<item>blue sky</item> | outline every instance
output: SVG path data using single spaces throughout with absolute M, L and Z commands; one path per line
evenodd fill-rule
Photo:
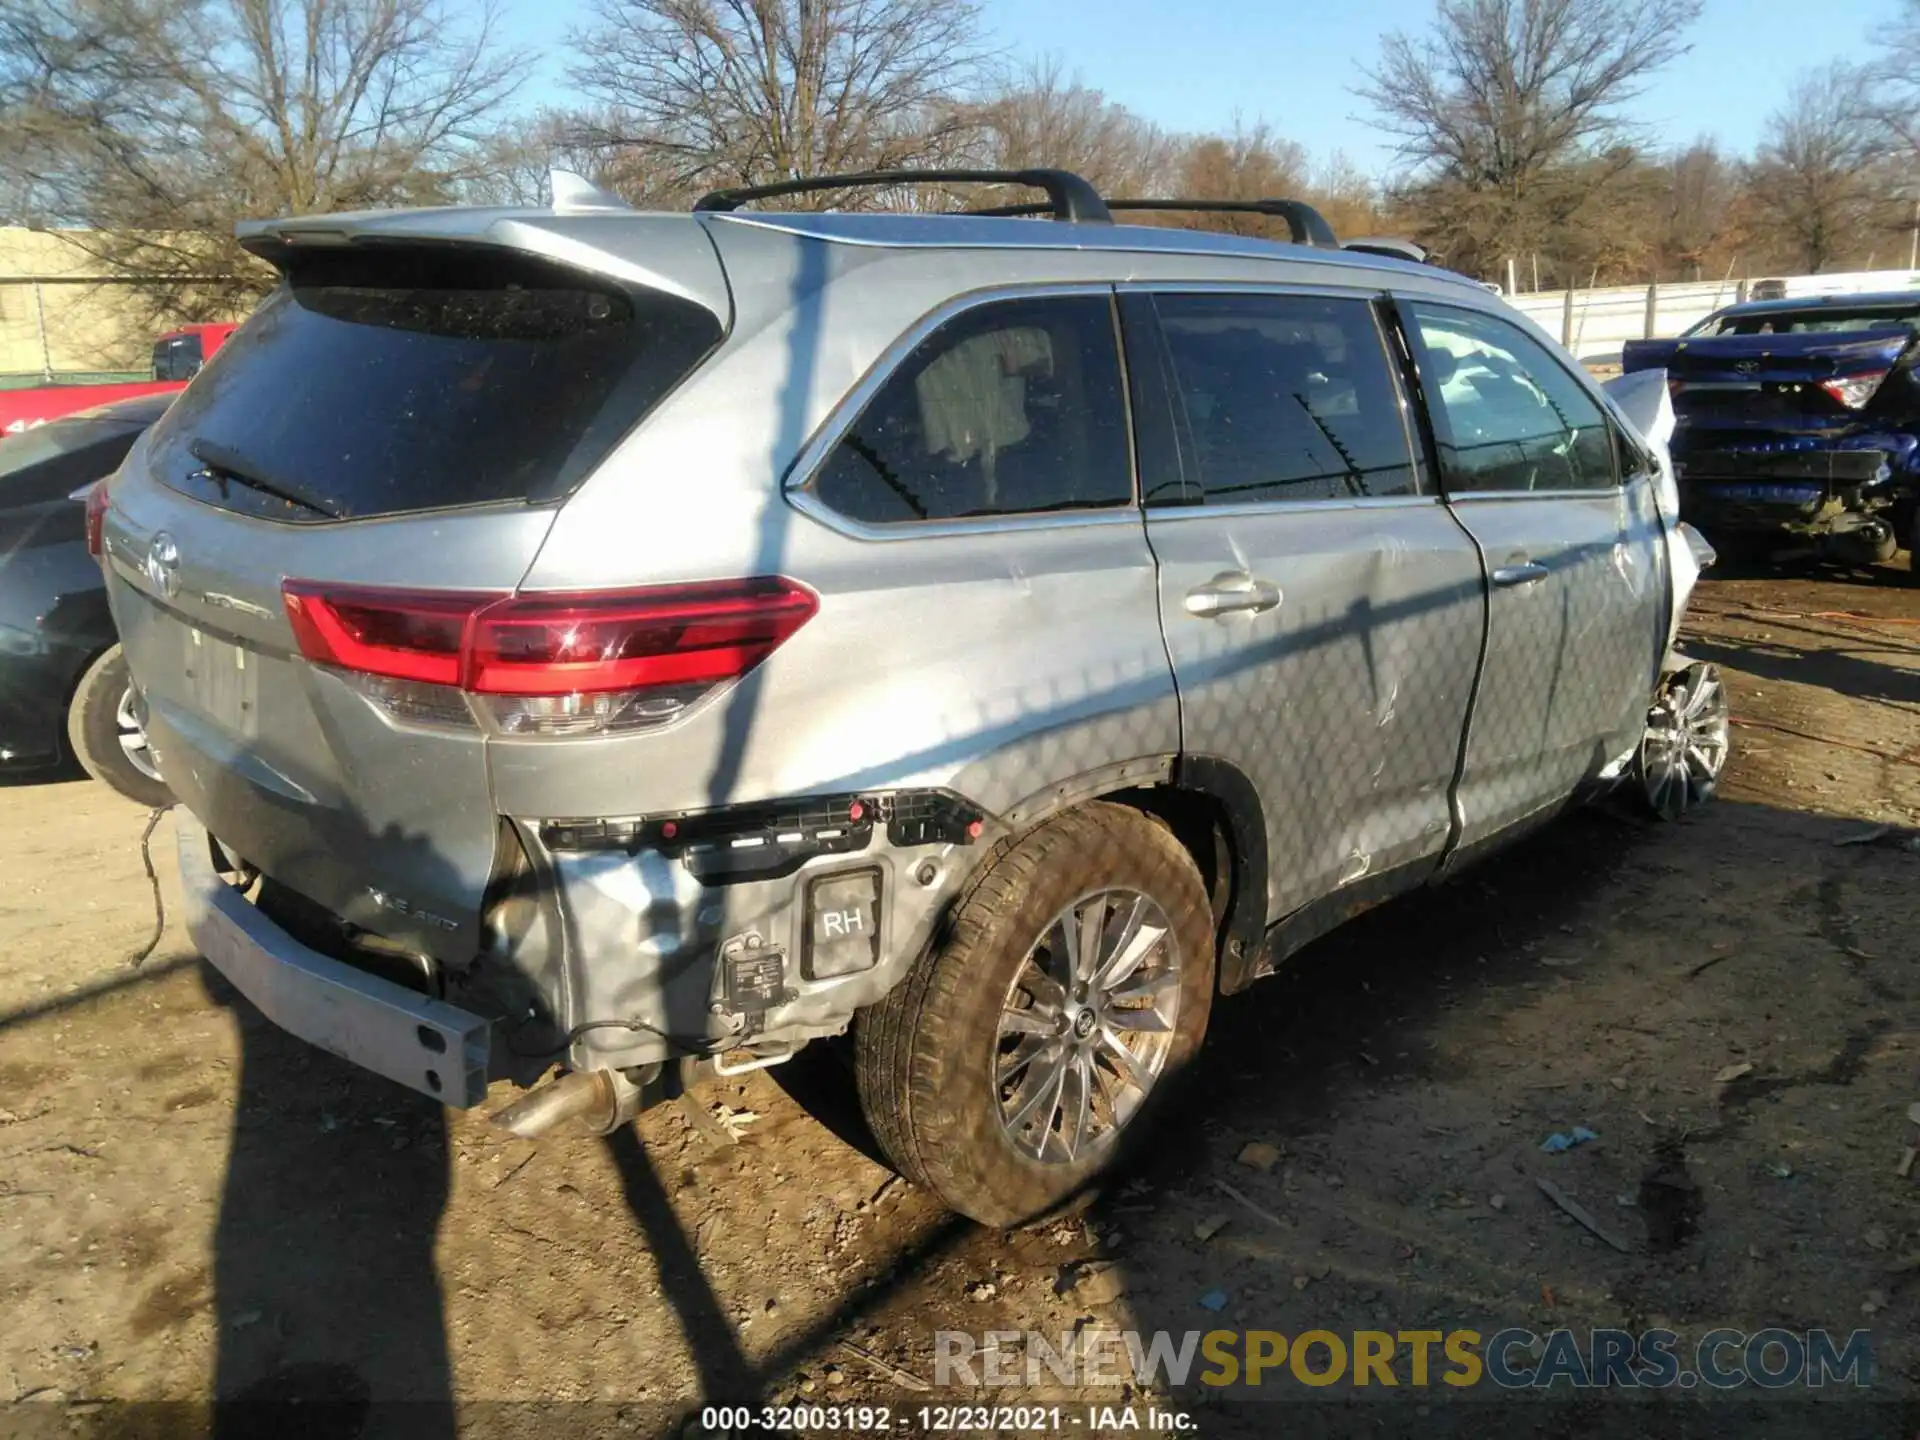
M 983 0 L 985 19 L 995 41 L 1014 56 L 1057 56 L 1082 82 L 1172 130 L 1224 129 L 1235 117 L 1267 120 L 1279 134 L 1304 144 L 1318 161 L 1339 149 L 1369 174 L 1390 169 L 1394 159 L 1351 92 L 1361 66 L 1375 59 L 1381 32 L 1423 29 L 1433 12 L 1432 0 Z M 1710 0 L 1692 35 L 1693 50 L 1662 73 L 1632 112 L 1657 147 L 1712 134 L 1735 152 L 1750 149 L 1799 71 L 1867 53 L 1870 30 L 1897 12 L 1897 0 Z M 565 99 L 563 36 L 587 13 L 583 0 L 505 0 L 509 36 L 547 56 L 530 98 L 542 101 Z

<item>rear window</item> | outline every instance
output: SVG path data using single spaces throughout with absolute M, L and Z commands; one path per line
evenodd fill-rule
M 1920 303 L 1911 308 L 1841 309 L 1829 306 L 1801 311 L 1780 311 L 1729 315 L 1705 322 L 1693 334 L 1706 337 L 1779 334 L 1800 334 L 1911 330 L 1920 327 Z
M 216 354 L 173 408 L 156 442 L 158 473 L 171 486 L 229 508 L 289 521 L 359 518 L 459 506 L 552 500 L 569 492 L 620 437 L 694 367 L 721 338 L 720 319 L 694 302 L 652 291 L 635 290 L 512 252 L 421 247 L 302 255 L 279 289 Z

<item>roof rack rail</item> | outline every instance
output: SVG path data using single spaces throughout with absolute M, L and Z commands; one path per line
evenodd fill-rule
M 718 190 L 701 197 L 693 206 L 694 212 L 721 213 L 737 210 L 743 203 L 789 195 L 864 186 L 952 183 L 1016 184 L 1041 189 L 1049 196 L 1047 204 L 1023 207 L 1019 213 L 1050 214 L 1062 221 L 1111 223 L 1108 205 L 1089 182 L 1071 171 L 1046 168 L 1014 170 L 888 170 L 805 177 L 765 185 Z
M 1115 198 L 1104 201 L 1110 211 L 1135 210 L 1212 213 L 1254 213 L 1284 219 L 1288 225 L 1290 238 L 1293 243 L 1323 248 L 1340 248 L 1332 228 L 1314 207 L 1302 201 L 1280 198 L 1245 200 L 1217 200 L 1186 198 Z M 971 213 L 996 216 L 1016 216 L 1043 213 L 1046 207 L 1027 204 L 1017 204 L 990 208 Z

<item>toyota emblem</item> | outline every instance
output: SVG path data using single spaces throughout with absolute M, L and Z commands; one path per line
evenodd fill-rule
M 144 567 L 146 576 L 155 589 L 168 598 L 175 598 L 180 590 L 179 553 L 175 541 L 169 533 L 162 531 L 155 535 L 149 545 Z

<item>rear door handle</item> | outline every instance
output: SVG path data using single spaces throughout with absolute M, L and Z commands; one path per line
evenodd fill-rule
M 1278 586 L 1240 571 L 1220 573 L 1208 581 L 1187 591 L 1184 604 L 1188 613 L 1200 618 L 1211 618 L 1230 613 L 1261 613 L 1277 608 L 1282 602 L 1282 593 Z
M 1499 587 L 1511 587 L 1532 584 L 1546 578 L 1549 572 L 1546 566 L 1537 562 L 1528 561 L 1497 567 L 1491 573 L 1492 584 Z

